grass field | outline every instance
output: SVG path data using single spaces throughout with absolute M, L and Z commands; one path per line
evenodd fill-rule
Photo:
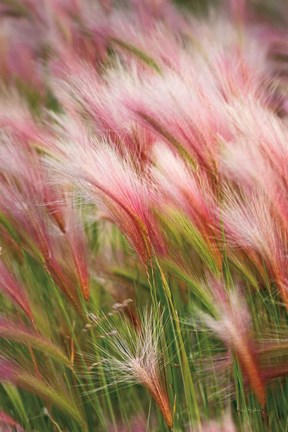
M 130 0 L 0 0 L 0 311 L 0 431 L 53 432 L 236 432 L 288 432 L 288 318 L 288 235 L 288 100 L 287 95 L 288 73 L 288 6 L 285 1 L 208 1 Z

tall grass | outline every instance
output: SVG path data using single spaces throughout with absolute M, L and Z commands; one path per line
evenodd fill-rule
M 242 1 L 210 2 L 171 2 L 167 0 L 92 1 L 86 0 L 1 0 L 0 61 L 1 90 L 0 107 L 0 290 L 1 296 L 0 343 L 0 430 L 77 432 L 218 431 L 286 431 L 288 427 L 287 332 L 288 288 L 287 257 L 288 210 L 287 39 L 288 8 L 281 2 Z

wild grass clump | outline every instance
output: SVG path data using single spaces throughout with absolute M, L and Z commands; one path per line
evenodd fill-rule
M 81 0 L 1 0 L 0 5 L 0 286 L 1 304 L 0 331 L 0 429 L 4 431 L 131 432 L 157 431 L 286 432 L 288 425 L 288 341 L 287 337 L 288 283 L 288 156 L 287 39 L 288 9 L 284 2 L 255 0 L 211 2 L 155 0 L 99 1 Z

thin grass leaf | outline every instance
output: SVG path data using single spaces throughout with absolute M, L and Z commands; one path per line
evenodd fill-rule
M 28 298 L 23 288 L 10 272 L 4 263 L 0 260 L 0 290 L 25 312 L 25 313 L 31 321 L 33 321 L 33 317 Z
M 51 342 L 50 340 L 46 339 L 35 331 L 25 326 L 23 323 L 19 322 L 11 321 L 5 318 L 0 318 L 0 338 L 2 338 L 13 341 L 30 346 L 46 354 L 67 367 L 71 367 L 71 363 L 69 359 L 60 347 Z
M 62 391 L 57 391 L 57 386 L 49 384 L 36 377 L 31 373 L 24 370 L 15 363 L 9 360 L 2 358 L 0 362 L 0 382 L 9 382 L 18 386 L 34 394 L 50 403 L 73 418 L 83 430 L 87 430 L 86 422 L 76 403 L 72 398 Z

